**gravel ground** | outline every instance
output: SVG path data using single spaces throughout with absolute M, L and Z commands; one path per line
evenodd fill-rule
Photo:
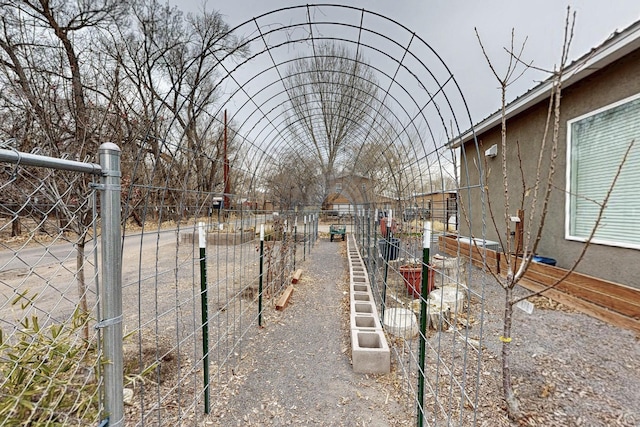
M 325 425 L 348 426 L 393 426 L 414 424 L 414 405 L 394 360 L 391 374 L 378 376 L 355 374 L 351 368 L 348 330 L 347 279 L 344 243 L 331 243 L 322 238 L 312 251 L 313 262 L 303 263 L 303 280 L 296 287 L 290 304 L 282 313 L 268 306 L 265 316 L 265 327 L 246 339 L 242 360 L 232 380 L 217 400 L 205 425 Z M 640 426 L 640 348 L 638 337 L 631 332 L 601 322 L 542 297 L 530 299 L 536 307 L 531 315 L 515 310 L 512 368 L 516 392 L 525 416 L 519 424 L 510 423 L 505 414 L 501 388 L 500 340 L 503 305 L 502 290 L 478 270 L 473 269 L 473 287 L 486 282 L 484 306 L 477 300 L 471 300 L 471 311 L 476 320 L 469 335 L 478 338 L 480 331 L 479 318 L 483 318 L 482 341 L 482 362 L 479 373 L 479 394 L 475 424 L 482 426 Z M 465 407 L 471 413 L 443 422 L 438 418 L 436 425 L 474 425 L 472 409 Z M 438 334 L 450 335 L 451 331 L 440 332 L 430 331 L 431 340 Z M 427 406 L 432 397 L 426 396 Z
M 227 396 L 220 399 L 213 409 L 213 414 L 205 424 L 228 425 L 291 425 L 370 426 L 413 425 L 411 410 L 403 407 L 399 386 L 392 375 L 366 375 L 354 373 L 351 366 L 347 311 L 348 289 L 345 244 L 322 239 L 312 250 L 313 263 L 308 261 L 301 266 L 304 271 L 302 280 L 296 286 L 289 306 L 283 311 L 276 311 L 270 306 L 266 311 L 264 328 L 251 338 L 243 351 L 246 356 L 238 368 L 237 380 L 229 385 Z
M 531 315 L 519 310 L 515 310 L 513 337 L 513 373 L 516 392 L 525 415 L 523 425 L 552 426 L 640 426 L 640 338 L 629 331 L 610 325 L 581 313 L 569 309 L 543 296 L 530 299 L 536 307 Z M 494 284 L 485 286 L 484 353 L 482 370 L 499 379 L 489 390 L 493 400 L 503 406 L 500 392 L 500 351 L 501 319 L 503 311 L 503 294 L 501 288 Z M 481 280 L 485 276 L 477 270 L 473 273 Z M 498 425 L 509 425 L 504 420 Z

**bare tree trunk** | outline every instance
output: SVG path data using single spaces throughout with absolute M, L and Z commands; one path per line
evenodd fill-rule
M 19 216 L 17 216 L 13 218 L 12 222 L 12 226 L 11 237 L 16 237 L 21 235 L 21 224 Z
M 85 247 L 85 239 L 81 238 L 77 243 L 76 260 L 77 284 L 78 288 L 80 313 L 84 323 L 82 327 L 83 337 L 88 343 L 89 335 L 89 328 L 87 320 L 89 314 L 87 298 L 87 289 L 85 277 L 84 261 Z
M 503 388 L 505 401 L 507 405 L 507 409 L 508 415 L 511 420 L 518 420 L 521 416 L 518 402 L 513 389 L 510 361 L 511 345 L 511 330 L 513 317 L 513 308 L 512 299 L 513 289 L 508 286 L 505 289 L 505 306 L 503 330 L 503 335 L 499 338 L 502 342 L 502 359 L 503 381 Z

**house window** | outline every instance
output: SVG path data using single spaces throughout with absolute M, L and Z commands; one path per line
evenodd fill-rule
M 342 190 L 342 183 L 336 183 L 335 189 L 336 187 L 336 193 L 340 193 Z
M 586 241 L 591 234 L 602 203 L 618 170 L 624 155 L 631 141 L 636 141 L 624 165 L 604 211 L 601 221 L 592 241 L 601 244 L 640 249 L 640 172 L 640 101 L 640 95 L 636 95 L 588 114 L 569 121 L 567 129 L 567 177 L 566 238 L 570 240 Z

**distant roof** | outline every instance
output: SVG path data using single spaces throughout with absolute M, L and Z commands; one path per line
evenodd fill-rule
M 567 87 L 587 77 L 637 49 L 640 48 L 640 21 L 637 21 L 623 30 L 615 32 L 601 44 L 571 63 L 564 71 L 562 79 L 562 87 Z M 512 118 L 536 104 L 548 98 L 551 92 L 553 80 L 552 76 L 509 103 L 505 108 L 506 118 Z M 475 135 L 481 134 L 498 125 L 501 121 L 501 109 L 494 113 L 480 122 L 470 129 L 450 141 L 448 145 L 452 148 L 456 148 L 473 139 Z

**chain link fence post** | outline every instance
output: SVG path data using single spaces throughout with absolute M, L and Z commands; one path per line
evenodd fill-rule
M 109 427 L 124 426 L 123 379 L 122 276 L 121 199 L 121 183 L 120 160 L 121 151 L 118 146 L 112 143 L 103 143 L 99 148 L 99 159 L 102 170 L 100 187 L 101 251 L 102 262 L 101 269 L 102 276 L 101 297 L 103 308 L 102 313 L 103 317 L 95 327 L 103 329 L 103 366 L 105 394 L 104 409 L 109 421 Z

